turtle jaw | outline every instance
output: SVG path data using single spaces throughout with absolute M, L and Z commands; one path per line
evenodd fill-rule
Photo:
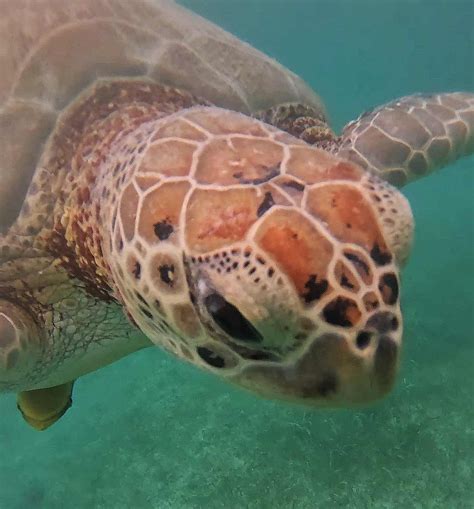
M 353 341 L 346 335 L 334 332 L 326 332 L 316 337 L 302 355 L 292 362 L 271 365 L 267 363 L 248 366 L 232 380 L 236 383 L 267 398 L 276 398 L 313 407 L 339 408 L 365 406 L 385 397 L 393 388 L 398 371 L 400 354 L 401 331 L 377 331 L 372 327 L 368 327 L 356 335 L 356 350 L 352 346 Z M 376 322 L 378 315 L 388 315 L 392 321 L 393 314 L 381 312 L 374 315 Z
M 387 396 L 394 386 L 399 363 L 398 347 L 391 338 L 383 336 L 379 341 L 378 353 L 374 363 L 379 366 L 374 369 L 351 357 L 337 335 L 328 335 L 320 338 L 311 347 L 305 356 L 306 366 L 296 365 L 253 366 L 247 369 L 233 381 L 244 388 L 267 398 L 282 400 L 317 408 L 350 408 L 367 406 Z M 340 357 L 343 364 L 322 367 L 320 354 L 326 350 L 326 356 Z

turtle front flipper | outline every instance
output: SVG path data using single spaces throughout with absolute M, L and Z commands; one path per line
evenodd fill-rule
M 72 393 L 74 381 L 48 388 L 26 391 L 18 393 L 17 398 L 17 406 L 26 422 L 35 429 L 39 431 L 43 431 L 59 420 L 72 405 Z
M 9 301 L 0 299 L 0 391 L 7 390 L 18 390 L 30 386 L 34 386 L 33 375 L 41 364 L 45 342 L 42 329 L 25 309 L 17 304 Z M 53 387 L 19 392 L 17 396 L 17 405 L 25 420 L 34 428 L 38 430 L 44 430 L 55 422 L 65 413 L 72 403 L 71 396 L 74 381 Z
M 429 174 L 436 169 L 444 166 L 463 156 L 474 153 L 474 93 L 457 92 L 426 95 L 412 95 L 394 101 L 363 114 L 344 128 L 338 155 L 353 161 L 398 187 Z
M 0 392 L 9 391 L 17 391 L 34 385 L 33 374 L 41 362 L 45 341 L 44 332 L 38 323 L 33 319 L 32 315 L 21 306 L 8 300 L 0 299 Z

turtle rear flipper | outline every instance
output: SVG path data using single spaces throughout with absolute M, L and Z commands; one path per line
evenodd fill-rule
M 72 405 L 72 393 L 74 381 L 53 387 L 21 392 L 17 394 L 17 406 L 26 422 L 35 429 L 39 431 L 43 431 L 59 420 Z
M 436 169 L 444 166 L 463 156 L 470 154 L 474 151 L 474 93 L 457 92 L 426 95 L 413 95 L 402 98 L 365 113 L 344 128 L 338 155 L 357 163 L 398 187 L 429 174 Z

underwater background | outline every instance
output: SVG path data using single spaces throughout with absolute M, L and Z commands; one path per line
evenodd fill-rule
M 259 399 L 177 360 L 157 349 L 144 350 L 77 381 L 73 407 L 56 425 L 41 434 L 26 426 L 15 407 L 15 395 L 0 396 L 0 509 L 120 508 L 256 508 L 310 509 L 315 508 L 474 508 L 474 290 L 474 160 L 473 156 L 403 190 L 411 202 L 416 222 L 416 237 L 411 259 L 403 275 L 402 291 L 405 326 L 403 364 L 396 388 L 384 401 L 366 409 L 329 411 L 315 410 Z M 365 110 L 412 92 L 474 90 L 474 2 L 469 0 L 181 0 L 183 4 L 269 54 L 304 78 L 323 97 L 336 130 Z

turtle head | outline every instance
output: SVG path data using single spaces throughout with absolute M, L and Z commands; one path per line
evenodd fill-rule
M 141 154 L 134 174 L 118 180 L 123 185 L 109 221 L 110 251 L 107 255 L 118 293 L 132 319 L 153 342 L 228 380 L 263 395 L 323 406 L 348 406 L 372 401 L 386 394 L 394 382 L 400 355 L 402 324 L 399 302 L 399 268 L 407 256 L 411 238 L 412 219 L 408 203 L 396 189 L 364 172 L 360 167 L 315 148 L 258 121 L 216 108 L 194 108 L 160 121 L 149 137 L 153 140 Z M 129 149 L 121 152 L 131 157 Z
M 397 373 L 402 339 L 402 319 L 399 302 L 400 264 L 407 256 L 407 240 L 398 243 L 381 229 L 375 215 L 370 214 L 369 201 L 362 190 L 338 184 L 323 187 L 308 193 L 305 209 L 273 206 L 245 242 L 236 243 L 198 255 L 184 256 L 183 265 L 193 307 L 207 339 L 196 347 L 200 362 L 234 382 L 263 395 L 320 406 L 349 406 L 367 403 L 383 396 L 391 389 Z M 234 201 L 223 195 L 221 204 L 212 206 L 213 221 L 226 216 L 231 207 L 245 202 L 243 189 L 241 198 Z M 404 199 L 383 184 L 383 192 L 399 203 L 392 208 L 404 208 L 405 219 L 409 210 Z M 396 216 L 392 213 L 393 223 L 401 225 Z M 369 185 L 375 188 L 377 183 L 375 179 Z

